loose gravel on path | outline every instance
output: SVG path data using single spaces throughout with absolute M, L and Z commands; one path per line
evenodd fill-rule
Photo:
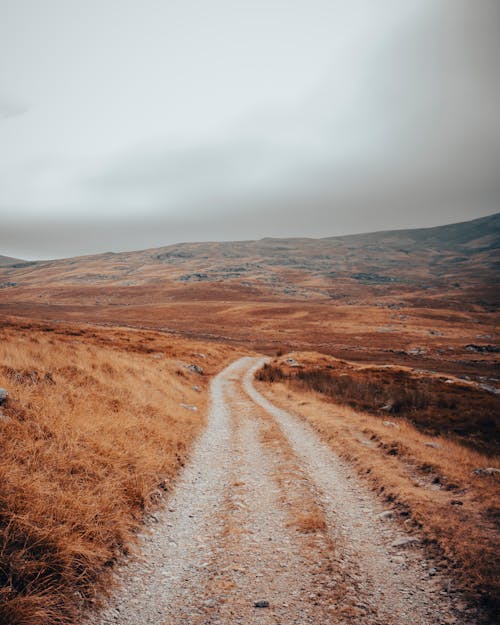
M 213 380 L 208 424 L 164 509 L 156 514 L 141 538 L 141 554 L 120 569 L 121 588 L 101 612 L 90 615 L 86 625 L 275 625 L 350 624 L 371 625 L 433 625 L 470 623 L 460 616 L 460 596 L 449 592 L 449 581 L 440 577 L 426 559 L 416 537 L 409 536 L 385 514 L 382 504 L 359 482 L 353 470 L 320 441 L 315 432 L 296 417 L 274 406 L 253 386 L 253 373 L 264 360 L 244 357 L 230 365 Z

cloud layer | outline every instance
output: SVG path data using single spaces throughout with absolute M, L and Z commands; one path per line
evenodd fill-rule
M 0 65 L 11 100 L 28 102 L 24 116 L 0 104 L 0 253 L 30 257 L 47 257 L 156 246 L 182 240 L 245 239 L 267 236 L 324 236 L 377 229 L 430 225 L 473 218 L 498 211 L 500 195 L 500 83 L 496 66 L 500 53 L 500 5 L 493 0 L 472 4 L 464 0 L 381 2 L 303 2 L 248 6 L 222 1 L 214 3 L 212 12 L 192 20 L 188 9 L 169 12 L 153 3 L 126 3 L 118 30 L 112 28 L 114 2 L 90 3 L 84 10 L 54 0 L 48 4 L 59 21 L 51 56 L 40 61 L 48 80 L 28 83 L 34 69 L 25 57 L 15 71 Z M 23 21 L 30 1 L 8 4 L 12 29 L 30 35 Z M 89 55 L 89 34 L 94 36 L 96 50 Z M 49 13 L 40 30 L 53 28 Z M 127 46 L 135 33 L 134 55 Z M 58 71 L 66 85 L 53 79 Z

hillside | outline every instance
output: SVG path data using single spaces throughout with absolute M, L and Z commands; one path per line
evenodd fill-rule
M 385 232 L 321 239 L 278 239 L 217 243 L 186 243 L 148 250 L 36 262 L 8 258 L 0 269 L 0 385 L 9 391 L 0 411 L 3 453 L 0 468 L 5 531 L 0 532 L 0 621 L 19 625 L 115 622 L 118 611 L 123 624 L 173 622 L 214 605 L 221 622 L 233 623 L 237 613 L 249 623 L 260 600 L 284 622 L 292 622 L 292 614 L 305 614 L 310 622 L 388 623 L 480 623 L 476 615 L 494 613 L 498 586 L 495 569 L 498 534 L 498 428 L 496 422 L 500 391 L 497 299 L 499 214 L 481 220 L 429 229 Z M 274 356 L 257 389 L 252 386 L 253 373 L 265 363 L 263 353 Z M 129 562 L 135 569 L 119 567 L 139 542 L 143 557 Z M 364 570 L 374 571 L 378 597 L 363 580 Z M 113 596 L 105 614 L 97 609 L 109 591 Z M 78 617 L 91 606 L 95 616 L 84 622 Z M 149 524 L 143 540 L 137 534 L 143 522 Z M 290 587 L 305 591 L 290 600 Z M 113 594 L 120 581 L 126 595 Z
M 263 239 L 258 241 L 186 243 L 142 251 L 104 254 L 40 262 L 23 261 L 0 269 L 0 312 L 34 318 L 118 324 L 157 329 L 194 337 L 242 343 L 267 352 L 312 349 L 351 359 L 418 363 L 422 368 L 450 370 L 461 374 L 489 376 L 494 374 L 498 295 L 499 214 L 472 221 L 434 228 L 383 232 L 319 239 Z
M 24 262 L 19 259 L 14 258 L 6 256 L 0 255 L 0 267 L 10 267 L 16 265 L 16 264 Z
M 58 326 L 3 319 L 0 329 L 0 386 L 9 389 L 9 398 L 0 408 L 0 623 L 7 625 L 72 624 L 82 622 L 75 614 L 97 596 L 114 588 L 111 574 L 117 562 L 132 550 L 141 524 L 157 506 L 163 493 L 171 488 L 195 438 L 204 427 L 209 378 L 236 353 L 224 346 L 177 339 L 152 332 L 114 330 L 74 326 Z M 194 364 L 202 365 L 203 375 L 192 369 Z
M 313 300 L 338 299 L 353 297 L 365 299 L 374 295 L 398 293 L 414 299 L 415 292 L 425 292 L 426 296 L 438 294 L 444 289 L 453 292 L 453 297 L 469 299 L 471 290 L 483 289 L 482 296 L 489 304 L 492 294 L 488 288 L 495 273 L 498 250 L 500 246 L 500 213 L 492 216 L 458 224 L 433 228 L 382 232 L 320 239 L 278 239 L 268 238 L 257 241 L 210 243 L 187 243 L 136 252 L 112 253 L 42 262 L 18 262 L 4 269 L 0 275 L 3 283 L 15 284 L 16 288 L 37 287 L 65 288 L 77 286 L 83 289 L 91 287 L 126 288 L 128 293 L 121 291 L 118 296 L 134 302 L 144 285 L 152 288 L 156 296 L 191 298 L 193 288 L 202 296 L 209 291 L 211 299 L 225 298 L 223 287 L 229 286 L 243 298 L 279 297 L 283 299 Z

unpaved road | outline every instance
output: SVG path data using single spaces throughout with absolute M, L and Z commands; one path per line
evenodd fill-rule
M 92 616 L 88 625 L 216 625 L 290 625 L 309 624 L 432 625 L 469 622 L 460 614 L 460 598 L 449 590 L 449 581 L 438 576 L 416 543 L 385 513 L 382 505 L 359 481 L 351 468 L 336 457 L 302 421 L 269 403 L 253 386 L 253 373 L 263 360 L 243 357 L 225 369 L 212 381 L 208 427 L 196 445 L 189 464 L 180 477 L 164 511 L 157 513 L 149 531 L 142 538 L 141 556 L 121 569 L 122 588 L 103 611 Z

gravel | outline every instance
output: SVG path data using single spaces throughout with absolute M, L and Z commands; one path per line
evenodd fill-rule
M 335 456 L 313 430 L 296 417 L 276 407 L 253 387 L 253 373 L 265 360 L 245 357 L 230 365 L 212 381 L 208 423 L 163 510 L 155 513 L 141 537 L 140 554 L 118 570 L 122 586 L 101 611 L 86 616 L 86 625 L 255 625 L 326 625 L 330 624 L 389 625 L 439 625 L 443 623 L 471 623 L 457 607 L 461 597 L 450 591 L 450 584 L 425 558 L 418 541 L 404 533 L 371 492 L 359 482 L 352 468 Z M 307 501 L 313 501 L 326 520 L 325 530 L 310 533 L 298 532 L 291 521 L 297 513 L 307 513 Z M 285 438 L 273 447 L 265 443 L 266 426 L 275 422 Z

